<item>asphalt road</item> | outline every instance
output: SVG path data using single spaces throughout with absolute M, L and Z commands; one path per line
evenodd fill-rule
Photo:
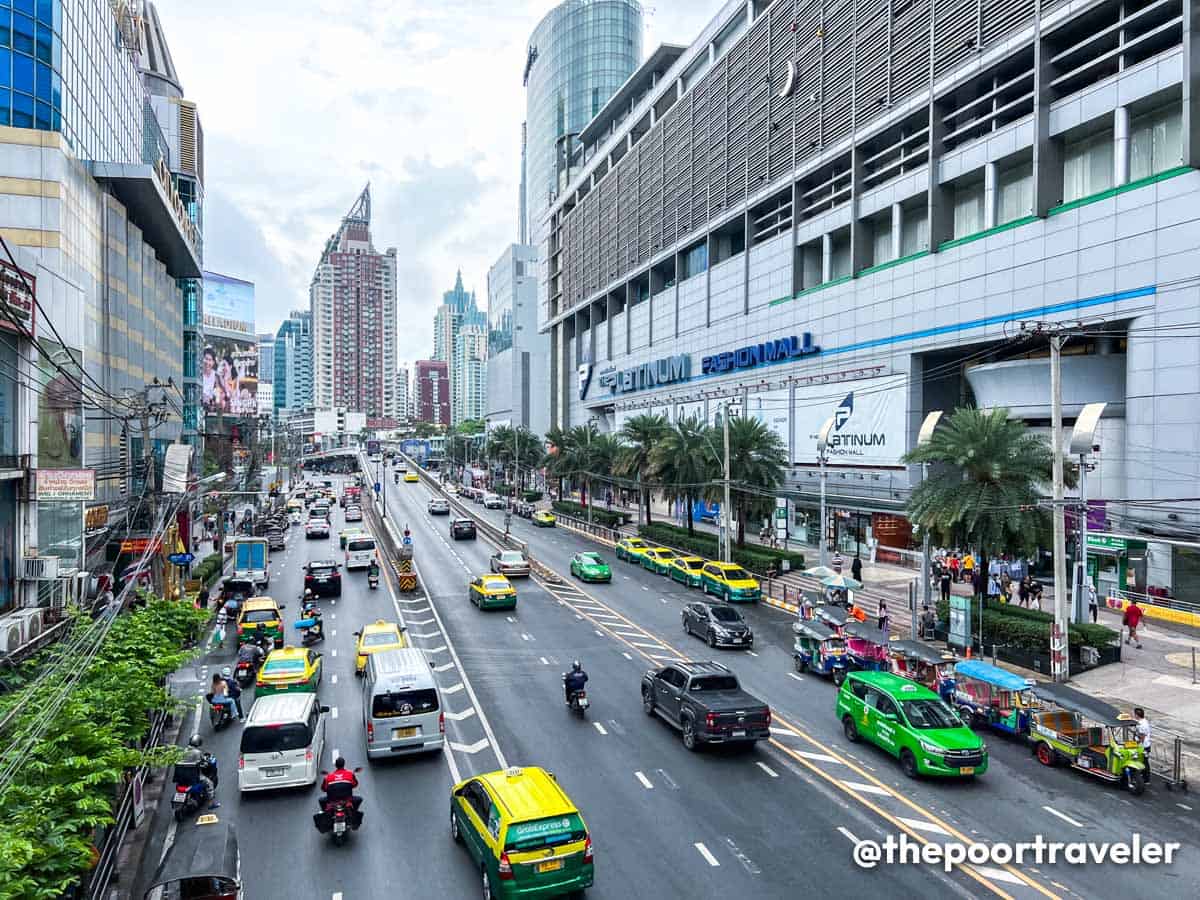
M 848 895 L 1050 897 L 1180 897 L 1200 894 L 1199 831 L 1188 797 L 1154 789 L 1136 799 L 1069 772 L 1043 770 L 1022 747 L 990 737 L 991 772 L 971 783 L 908 782 L 888 756 L 845 742 L 833 711 L 833 687 L 814 678 L 791 676 L 789 617 L 765 607 L 744 610 L 756 631 L 755 651 L 713 651 L 681 632 L 679 608 L 699 594 L 614 559 L 613 585 L 561 587 L 521 580 L 516 613 L 479 611 L 466 600 L 468 577 L 487 571 L 492 546 L 483 540 L 453 542 L 446 518 L 426 515 L 427 485 L 388 482 L 387 509 L 394 524 L 411 528 L 422 590 L 400 595 L 390 574 L 376 592 L 367 590 L 365 572 L 343 573 L 344 596 L 324 602 L 327 627 L 321 700 L 330 707 L 328 757 L 339 749 L 353 765 L 362 765 L 363 828 L 341 849 L 315 831 L 316 789 L 239 797 L 236 790 L 237 726 L 214 736 L 205 719 L 198 729 L 221 762 L 220 813 L 238 822 L 247 897 L 478 897 L 478 873 L 447 832 L 450 784 L 460 778 L 513 765 L 539 765 L 551 770 L 584 814 L 596 847 L 596 897 L 791 897 L 814 885 Z M 442 754 L 369 764 L 364 760 L 359 681 L 353 677 L 353 630 L 377 618 L 404 620 L 412 643 L 426 650 L 443 690 L 450 747 Z M 725 661 L 775 712 L 774 740 L 749 751 L 711 750 L 689 754 L 669 725 L 643 715 L 638 697 L 639 675 L 656 662 L 685 655 Z M 857 869 L 850 858 L 855 843 L 906 833 L 913 841 L 988 840 L 1128 840 L 1130 834 L 1185 843 L 1176 865 L 1142 874 L 1112 866 L 979 866 L 946 873 L 928 864 Z M 286 552 L 273 554 L 271 594 L 286 603 L 289 625 L 297 609 L 305 561 L 340 556 L 336 534 L 344 525 L 338 507 L 330 541 L 305 541 L 302 529 L 291 529 Z M 596 545 L 563 529 L 537 529 L 515 517 L 512 528 L 538 559 L 565 576 L 570 555 Z M 560 675 L 576 657 L 586 664 L 592 706 L 585 721 L 570 714 L 563 704 Z M 214 667 L 232 661 L 233 650 L 213 650 L 178 679 L 177 689 L 194 697 Z

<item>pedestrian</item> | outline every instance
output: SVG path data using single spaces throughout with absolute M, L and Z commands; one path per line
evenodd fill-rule
M 197 607 L 200 609 L 207 609 L 210 598 L 210 593 L 207 587 L 201 587 L 201 588 L 197 596 Z
M 999 602 L 1001 594 L 1001 587 L 999 578 L 994 575 L 989 575 L 987 586 L 987 600 L 995 602 Z
M 886 602 L 882 599 L 878 603 L 877 622 L 878 629 L 886 632 L 888 627 L 889 615 L 887 609 Z
M 223 648 L 224 644 L 227 621 L 227 615 L 224 603 L 217 610 L 213 634 L 213 638 L 214 644 L 218 647 Z
M 969 583 L 974 583 L 975 564 L 975 558 L 972 552 L 968 550 L 963 557 L 962 566 L 963 580 Z
M 1009 604 L 1016 606 L 1019 599 L 1019 595 L 1020 583 L 1015 580 L 1010 580 L 1008 585 L 1007 600 Z
M 841 573 L 844 561 L 843 557 L 839 551 L 835 550 L 831 562 L 832 567 L 836 573 Z
M 973 599 L 982 599 L 986 585 L 984 572 L 980 569 L 975 569 L 972 579 L 972 583 Z
M 1001 569 L 1000 559 L 998 557 L 994 557 L 989 561 L 988 570 L 988 575 L 991 577 L 999 577 Z
M 1149 784 L 1150 776 L 1151 744 L 1151 727 L 1143 708 L 1135 706 L 1133 713 L 1136 721 L 1135 730 L 1143 751 L 1144 777 L 1145 782 Z
M 1138 650 L 1142 648 L 1137 632 L 1140 623 L 1143 617 L 1143 612 L 1135 599 L 1130 601 L 1123 614 L 1122 624 L 1128 629 L 1128 635 L 1124 643 L 1129 644 L 1132 640 Z
M 1098 619 L 1098 598 L 1095 586 L 1089 581 L 1087 586 L 1089 610 L 1093 624 L 1096 624 Z
M 1019 582 L 1018 591 L 1019 605 L 1022 607 L 1028 607 L 1030 597 L 1029 590 L 1029 581 L 1027 577 Z
M 934 640 L 936 629 L 936 615 L 932 609 L 926 605 L 923 609 L 921 617 L 922 633 L 923 638 L 927 640 Z
M 948 561 L 949 568 L 952 581 L 956 583 L 960 581 L 960 560 L 957 553 L 953 553 L 950 557 Z
M 1041 612 L 1041 602 L 1043 591 L 1043 585 L 1035 577 L 1031 577 L 1031 586 L 1030 590 L 1032 601 L 1032 607 Z
M 942 601 L 949 603 L 952 579 L 949 569 L 944 569 L 939 579 L 940 589 L 940 594 Z
M 861 583 L 862 581 L 862 562 L 859 554 L 857 552 L 851 564 L 851 573 L 853 578 Z

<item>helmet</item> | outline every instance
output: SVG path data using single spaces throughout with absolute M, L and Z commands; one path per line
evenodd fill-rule
M 203 740 L 200 734 L 196 733 L 191 736 L 188 743 L 190 747 L 199 748 L 203 745 Z
M 579 672 L 583 669 L 579 660 L 572 661 L 572 670 L 575 672 Z
M 232 677 L 231 667 L 226 666 L 221 669 L 221 674 L 223 678 L 228 679 Z

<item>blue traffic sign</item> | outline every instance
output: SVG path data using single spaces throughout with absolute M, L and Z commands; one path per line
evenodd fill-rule
M 168 557 L 169 562 L 175 565 L 180 566 L 188 565 L 193 562 L 195 558 L 194 554 L 187 552 L 170 554 Z
M 381 483 L 377 481 L 377 482 L 374 483 L 374 491 L 378 493 L 381 489 Z

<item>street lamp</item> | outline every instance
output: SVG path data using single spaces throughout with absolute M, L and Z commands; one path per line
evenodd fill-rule
M 1073 620 L 1078 623 L 1085 621 L 1087 602 L 1085 586 L 1088 582 L 1087 563 L 1087 535 L 1088 527 L 1087 484 L 1088 456 L 1100 447 L 1095 441 L 1095 432 L 1106 405 L 1105 401 L 1085 405 L 1077 418 L 1069 443 L 1069 453 L 1079 456 L 1079 489 L 1081 509 L 1079 515 L 1079 550 L 1077 564 L 1077 577 L 1073 579 Z
M 930 571 L 930 544 L 929 529 L 922 527 L 922 563 L 921 576 L 923 583 L 923 603 L 924 607 L 930 607 L 932 602 Z M 943 410 L 932 410 L 925 418 L 919 431 L 917 442 L 918 448 L 926 445 L 931 440 L 933 433 L 943 414 Z M 928 463 L 921 463 L 922 483 L 928 478 Z M 913 622 L 916 623 L 916 611 L 913 610 Z
M 822 426 L 819 432 L 817 441 L 818 459 L 820 474 L 820 523 L 819 546 L 819 565 L 826 566 L 828 559 L 826 540 L 827 529 L 826 520 L 826 459 L 829 436 L 834 427 L 834 417 L 829 417 Z

